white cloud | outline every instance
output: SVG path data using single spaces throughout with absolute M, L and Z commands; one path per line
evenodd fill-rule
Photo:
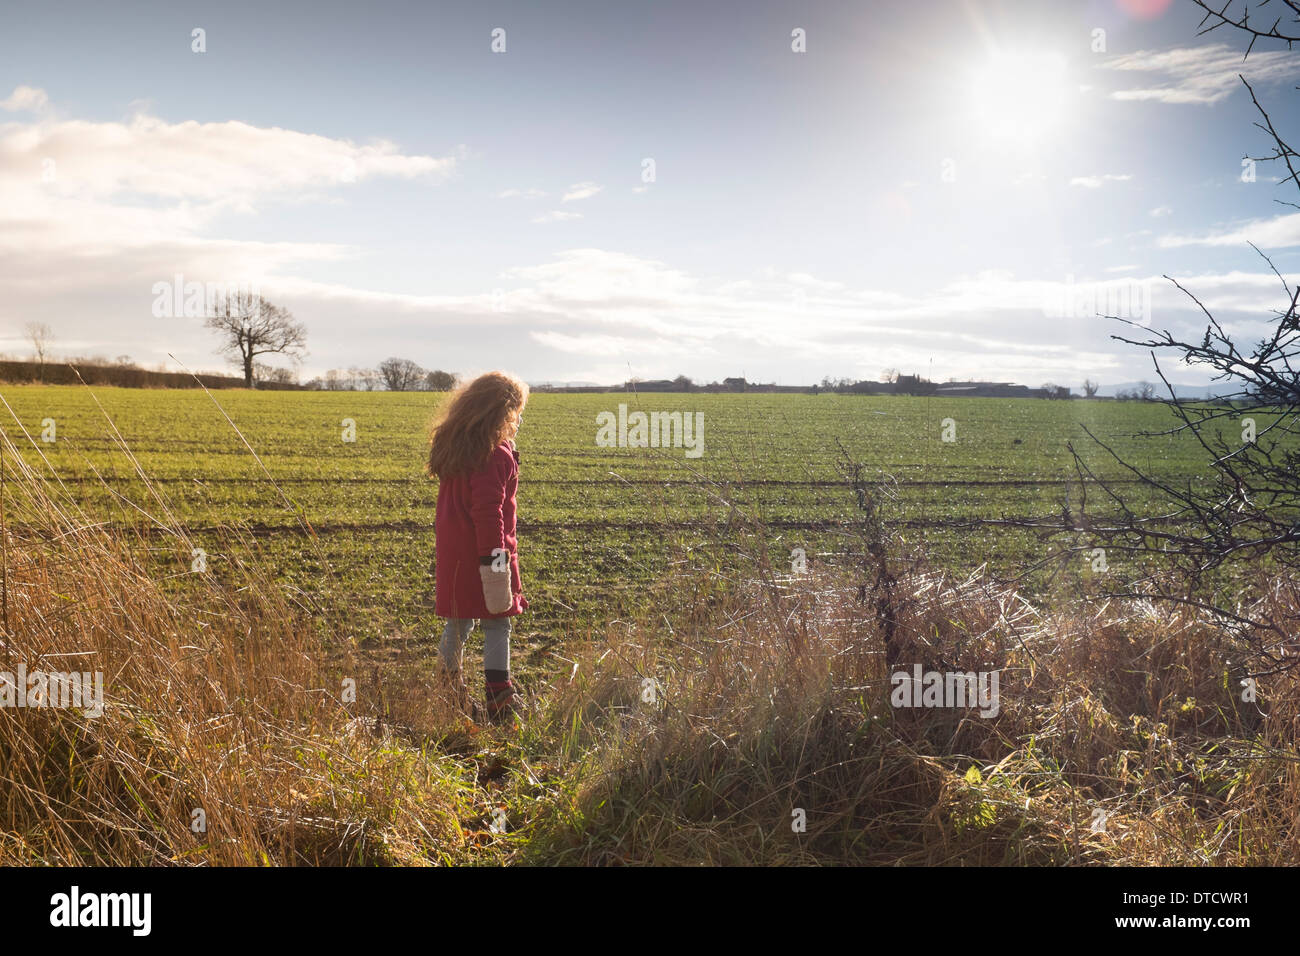
M 1098 64 L 1098 68 L 1122 73 L 1127 83 L 1131 74 L 1138 74 L 1148 84 L 1110 92 L 1111 98 L 1119 100 L 1152 101 L 1175 104 L 1211 104 L 1219 102 L 1243 87 L 1238 75 L 1243 75 L 1252 83 L 1270 84 L 1285 81 L 1300 75 L 1300 62 L 1293 53 L 1285 51 L 1255 51 L 1243 62 L 1243 49 L 1223 43 L 1159 51 L 1140 51 L 1107 59 Z
M 535 217 L 531 220 L 534 223 L 547 223 L 565 221 L 583 218 L 581 213 L 572 212 L 560 210 L 552 210 Z
M 659 307 L 673 303 L 684 304 L 697 286 L 698 282 L 679 270 L 671 269 L 661 262 L 593 248 L 579 248 L 565 251 L 548 263 L 505 270 L 504 278 L 529 283 L 545 298 L 568 307 L 597 306 L 602 309 L 616 303 L 650 302 Z
M 241 244 L 202 235 L 220 213 L 250 213 L 264 200 L 301 198 L 324 186 L 341 186 L 372 177 L 445 178 L 455 169 L 456 159 L 404 154 L 394 144 L 382 141 L 365 145 L 281 128 L 256 127 L 242 122 L 169 122 L 141 113 L 119 123 L 47 118 L 0 124 L 0 238 L 0 249 L 24 254 L 37 251 L 120 256 L 135 247 L 187 244 L 191 256 L 202 246 L 222 256 Z M 315 259 L 322 245 L 283 243 L 274 247 L 308 250 Z M 264 249 L 269 244 L 253 242 L 247 249 Z M 24 93 L 23 101 L 40 99 Z
M 194 121 L 171 123 L 141 113 L 122 123 L 72 120 L 0 125 L 0 177 L 10 186 L 33 178 L 29 170 L 48 158 L 56 162 L 57 175 L 44 192 L 99 200 L 123 193 L 173 200 L 247 202 L 266 194 L 344 184 L 375 176 L 417 177 L 422 176 L 447 177 L 455 167 L 456 159 L 402 154 L 395 144 L 383 141 L 366 145 L 274 127 L 257 127 L 237 121 L 202 123 Z
M 1150 216 L 1157 218 L 1160 218 L 1171 214 L 1173 210 L 1171 207 L 1165 206 L 1160 206 L 1150 210 Z
M 644 355 L 689 357 L 697 353 L 697 345 L 681 343 L 665 337 L 649 338 L 642 336 L 621 336 L 585 333 L 577 335 L 548 330 L 531 332 L 530 337 L 540 345 L 571 355 L 599 356 L 603 357 L 640 356 Z
M 0 101 L 0 109 L 8 111 L 39 111 L 44 109 L 48 103 L 47 93 L 42 89 L 19 85 L 8 98 Z
M 1080 186 L 1092 189 L 1098 188 L 1108 182 L 1119 182 L 1132 180 L 1131 174 L 1101 174 L 1071 178 L 1070 186 Z
M 547 194 L 545 191 L 534 188 L 527 189 L 509 188 L 499 193 L 497 198 L 503 199 L 514 198 L 527 198 L 531 199 L 540 198 L 544 198 Z
M 1176 248 L 1188 246 L 1244 246 L 1251 241 L 1262 249 L 1286 247 L 1300 245 L 1300 213 L 1293 213 L 1268 219 L 1256 220 L 1200 235 L 1163 235 L 1156 242 L 1162 248 Z
M 571 185 L 568 190 L 564 194 L 561 201 L 564 202 L 576 201 L 592 197 L 603 190 L 604 187 L 594 182 L 587 181 Z
M 126 258 L 112 253 L 71 263 L 53 287 L 39 258 L 0 256 L 0 328 L 22 326 L 5 318 L 55 306 L 65 315 L 108 315 L 80 327 L 54 322 L 61 340 L 97 339 L 109 356 L 123 351 L 152 362 L 172 351 L 193 367 L 210 367 L 212 342 L 193 319 L 159 322 L 149 317 L 150 283 L 184 270 L 188 279 L 246 275 L 251 267 L 269 270 L 263 290 L 309 323 L 312 375 L 327 368 L 372 364 L 385 354 L 437 355 L 440 366 L 464 371 L 483 361 L 484 329 L 501 345 L 496 363 L 538 378 L 614 382 L 633 374 L 656 379 L 680 373 L 720 378 L 742 357 L 751 378 L 814 381 L 827 373 L 875 376 L 885 366 L 926 373 L 931 355 L 937 375 L 1014 380 L 1033 386 L 1048 378 L 1069 382 L 1120 366 L 1130 358 L 1106 339 L 1107 320 L 1092 316 L 1046 320 L 1044 306 L 1067 287 L 1117 289 L 1148 283 L 1160 326 L 1192 328 L 1200 318 L 1194 305 L 1161 279 L 1137 276 L 1093 284 L 1063 276 L 1053 280 L 1017 278 L 1010 270 L 988 270 L 909 295 L 843 284 L 804 272 L 769 269 L 738 277 L 704 278 L 662 261 L 596 248 L 572 248 L 541 262 L 504 269 L 491 283 L 503 289 L 454 294 L 395 294 L 293 276 L 297 265 L 353 253 L 342 247 L 203 242 L 138 251 Z M 1210 306 L 1267 317 L 1279 294 L 1277 278 L 1264 272 L 1190 277 L 1183 282 Z M 1141 355 L 1115 379 L 1140 377 Z M 816 293 L 796 301 L 792 287 Z M 364 334 L 358 331 L 358 316 L 366 316 Z
M 791 272 L 786 275 L 787 280 L 797 286 L 820 291 L 843 290 L 844 284 L 840 282 L 821 280 L 805 272 Z

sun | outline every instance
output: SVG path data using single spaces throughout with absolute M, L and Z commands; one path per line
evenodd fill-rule
M 1049 138 L 1061 128 L 1066 118 L 1068 79 L 1066 58 L 1053 52 L 1004 53 L 995 54 L 973 72 L 969 90 L 972 117 L 977 127 L 988 139 L 1013 146 L 1032 147 Z

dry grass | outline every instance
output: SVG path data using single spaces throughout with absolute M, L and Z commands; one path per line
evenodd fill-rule
M 168 523 L 177 557 L 177 580 L 159 581 L 142 562 L 146 540 L 110 535 L 51 494 L 51 484 L 19 462 L 5 437 L 4 616 L 0 671 L 102 671 L 106 698 L 102 717 L 67 708 L 0 709 L 0 864 L 323 864 L 438 861 L 465 843 L 456 814 L 469 789 L 459 764 L 375 733 L 373 718 L 356 716 L 368 708 L 345 702 L 343 677 L 355 674 L 360 701 L 372 692 L 346 646 L 331 649 L 330 667 L 305 613 L 255 567 L 236 564 L 233 583 L 188 573 L 191 543 L 181 527 Z
M 469 726 L 430 690 L 432 665 L 420 656 L 375 666 L 358 658 L 345 638 L 322 647 L 308 609 L 249 560 L 250 542 L 230 542 L 223 578 L 187 572 L 192 543 L 160 497 L 135 507 L 151 536 L 110 534 L 59 497 L 58 479 L 26 467 L 0 432 L 4 462 L 0 670 L 103 671 L 107 702 L 100 718 L 72 709 L 0 709 L 0 864 L 221 865 L 496 863 L 571 864 L 1293 864 L 1300 859 L 1300 780 L 1295 745 L 1300 725 L 1300 692 L 1294 667 L 1260 678 L 1257 705 L 1240 700 L 1241 645 L 1190 610 L 1064 600 L 1042 612 L 980 575 L 952 581 L 914 561 L 898 577 L 893 608 L 900 667 L 1000 672 L 1000 713 L 987 719 L 968 709 L 894 709 L 875 597 L 849 570 L 815 566 L 807 577 L 779 576 L 763 561 L 692 560 L 661 586 L 660 613 L 573 640 L 570 660 L 549 686 L 533 688 L 534 711 L 518 734 L 498 737 Z M 1277 581 L 1262 591 L 1276 619 L 1297 614 L 1295 587 Z M 177 575 L 165 580 L 150 571 L 160 528 L 176 555 Z M 345 697 L 346 677 L 356 680 L 357 701 Z M 196 809 L 206 814 L 206 830 L 192 827 Z
M 985 719 L 972 710 L 892 708 L 875 605 L 860 602 L 855 582 L 832 573 L 805 579 L 730 581 L 716 589 L 733 599 L 677 633 L 667 633 L 664 620 L 618 631 L 578 657 L 574 678 L 557 689 L 549 716 L 581 782 L 568 801 L 555 806 L 531 856 L 539 862 L 650 864 L 1084 864 L 1181 865 L 1294 864 L 1300 860 L 1300 777 L 1295 749 L 1300 701 L 1295 671 L 1259 679 L 1259 705 L 1242 702 L 1230 662 L 1236 651 L 1219 631 L 1185 611 L 1173 615 L 1140 605 L 1043 614 L 977 576 L 960 582 L 915 569 L 900 578 L 895 616 L 903 642 L 898 666 L 1001 672 L 1001 713 Z M 655 704 L 637 693 L 649 677 L 662 689 Z M 792 814 L 803 809 L 807 831 L 794 833 Z

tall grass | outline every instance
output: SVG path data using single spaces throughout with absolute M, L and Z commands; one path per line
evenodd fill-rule
M 57 483 L 22 462 L 8 436 L 0 434 L 4 465 L 3 622 L 0 671 L 101 671 L 106 701 L 102 717 L 67 708 L 0 708 L 0 864 L 308 864 L 435 861 L 464 843 L 456 814 L 467 787 L 457 764 L 375 735 L 375 719 L 357 717 L 375 691 L 346 646 L 323 649 L 304 611 L 256 565 L 233 561 L 228 583 L 190 572 L 191 543 L 182 527 L 156 515 L 148 523 L 171 538 L 178 581 L 159 577 L 143 536 L 109 532 L 57 496 Z M 358 684 L 359 706 L 344 700 L 347 675 Z
M 880 583 L 856 568 L 814 563 L 807 574 L 782 574 L 762 552 L 762 531 L 733 524 L 718 553 L 695 551 L 674 564 L 646 614 L 570 640 L 562 666 L 530 688 L 531 713 L 513 736 L 473 728 L 434 692 L 430 659 L 364 660 L 342 632 L 326 647 L 306 605 L 252 560 L 254 541 L 229 541 L 221 575 L 189 572 L 192 541 L 159 495 L 130 504 L 142 531 L 113 530 L 80 512 L 51 473 L 23 462 L 7 433 L 0 432 L 4 485 L 0 493 L 0 669 L 103 671 L 107 701 L 102 717 L 74 709 L 0 708 L 0 864 L 229 865 L 492 863 L 618 865 L 673 864 L 1285 864 L 1300 861 L 1300 695 L 1294 666 L 1258 677 L 1258 702 L 1241 700 L 1241 646 L 1193 609 L 1064 600 L 1040 609 L 980 573 L 953 579 L 881 538 L 869 553 L 894 559 L 887 614 L 881 612 Z M 890 704 L 891 671 L 916 664 L 929 669 L 1000 672 L 1000 711 L 994 718 L 957 708 L 896 708 Z M 1295 586 L 1278 578 L 1260 589 L 1275 618 L 1299 611 Z M 159 575 L 158 541 L 171 552 L 175 575 Z M 1284 661 L 1296 648 L 1273 647 Z
M 894 632 L 901 638 L 898 667 L 963 671 L 1001 670 L 1000 714 L 986 719 L 973 710 L 892 708 L 881 618 L 854 578 L 832 569 L 803 578 L 764 575 L 718 581 L 711 613 L 671 632 L 663 619 L 617 630 L 574 660 L 573 679 L 558 686 L 548 715 L 576 788 L 551 808 L 528 857 L 539 862 L 639 864 L 1028 864 L 1227 865 L 1300 863 L 1300 766 L 1295 749 L 1300 712 L 1295 668 L 1259 679 L 1258 703 L 1244 703 L 1234 673 L 1237 649 L 1216 629 L 1187 610 L 1174 613 L 1136 603 L 1043 613 L 978 575 L 953 581 L 914 562 L 895 584 Z M 1294 600 L 1294 591 L 1275 590 L 1274 599 Z

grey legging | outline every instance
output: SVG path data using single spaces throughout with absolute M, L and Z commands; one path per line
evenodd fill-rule
M 485 671 L 509 672 L 511 617 L 481 619 L 484 633 L 483 667 Z M 454 619 L 447 619 L 440 647 L 440 655 L 449 670 L 457 671 L 461 670 L 464 643 L 475 623 L 474 619 Z

